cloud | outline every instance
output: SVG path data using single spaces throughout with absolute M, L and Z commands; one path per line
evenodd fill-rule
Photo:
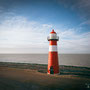
M 36 53 L 47 53 L 48 51 L 49 44 L 47 40 L 47 37 L 49 34 L 54 25 L 48 24 L 42 24 L 38 22 L 34 21 L 29 21 L 27 18 L 19 16 L 14 16 L 16 17 L 11 17 L 9 18 L 4 20 L 0 25 L 0 53 L 4 53 L 6 52 L 10 53 L 8 52 L 17 53 L 33 53 L 31 52 Z M 86 32 L 81 34 L 77 34 L 75 31 L 75 29 L 62 30 L 55 28 L 55 30 L 58 34 L 60 39 L 59 39 L 60 41 L 58 43 L 58 47 L 59 53 L 90 53 L 90 32 Z
M 59 48 L 61 51 L 59 52 L 63 52 L 74 53 L 90 53 L 90 48 L 89 50 L 90 46 L 90 32 L 86 32 L 82 34 L 78 34 L 74 31 L 70 30 L 62 32 L 61 33 L 59 36 L 61 38 L 59 44 Z
M 0 39 L 1 43 L 0 41 L 0 47 L 2 43 L 2 47 L 20 47 L 18 46 L 23 47 L 21 46 L 25 47 L 23 46 L 28 47 L 38 47 L 39 44 L 39 46 L 44 42 L 46 42 L 46 37 L 44 36 L 47 36 L 45 32 L 45 31 L 50 29 L 51 27 L 51 25 L 46 24 L 42 24 L 32 21 L 28 21 L 26 18 L 22 17 L 15 17 L 11 18 L 10 20 L 10 18 L 6 20 L 4 20 L 0 26 Z
M 86 20 L 82 22 L 79 26 L 88 25 L 90 25 L 90 20 Z

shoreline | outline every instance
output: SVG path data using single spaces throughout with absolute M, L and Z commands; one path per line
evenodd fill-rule
M 45 64 L 33 63 L 23 62 L 25 63 L 19 62 L 1 62 L 0 60 L 0 64 L 3 64 L 1 63 L 6 64 L 22 64 L 26 65 L 24 64 L 28 65 L 26 64 L 32 65 L 30 64 L 35 65 L 43 65 L 47 66 L 47 64 Z M 62 67 L 62 66 L 69 67 L 82 68 L 86 68 L 90 69 L 90 67 L 80 66 L 67 65 L 58 65 Z

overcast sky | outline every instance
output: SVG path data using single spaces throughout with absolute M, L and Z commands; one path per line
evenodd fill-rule
M 90 53 L 90 0 L 0 0 L 0 53 L 48 53 L 49 42 L 47 41 L 47 37 L 53 28 L 56 31 L 59 37 L 58 48 L 59 53 Z

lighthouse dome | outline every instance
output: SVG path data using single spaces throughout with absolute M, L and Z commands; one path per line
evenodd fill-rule
M 53 34 L 57 34 L 56 33 L 53 28 L 52 32 L 49 33 Z

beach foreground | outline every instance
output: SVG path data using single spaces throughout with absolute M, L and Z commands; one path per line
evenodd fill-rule
M 89 90 L 90 88 L 89 89 L 90 80 L 89 76 L 83 75 L 75 75 L 76 71 L 73 75 L 73 73 L 67 74 L 63 73 L 63 74 L 61 73 L 61 75 L 48 75 L 45 70 L 46 70 L 46 66 L 44 65 L 35 65 L 29 64 L 31 65 L 23 64 L 23 67 L 22 64 L 17 65 L 19 64 L 5 63 L 0 63 L 0 90 L 77 90 L 75 89 L 80 90 Z M 90 69 L 88 68 L 87 67 L 88 73 L 90 73 Z M 64 68 L 65 70 L 64 65 L 62 68 L 61 66 L 61 72 L 63 68 Z M 74 70 L 76 70 L 76 68 L 73 67 Z M 77 68 L 78 71 L 80 69 L 78 68 Z M 14 66 L 18 65 L 17 66 L 17 67 Z M 86 69 L 84 68 L 83 68 L 84 70 Z M 28 65 L 28 69 L 27 67 Z M 32 65 L 32 69 L 31 67 Z M 69 68 L 68 66 L 67 68 Z

